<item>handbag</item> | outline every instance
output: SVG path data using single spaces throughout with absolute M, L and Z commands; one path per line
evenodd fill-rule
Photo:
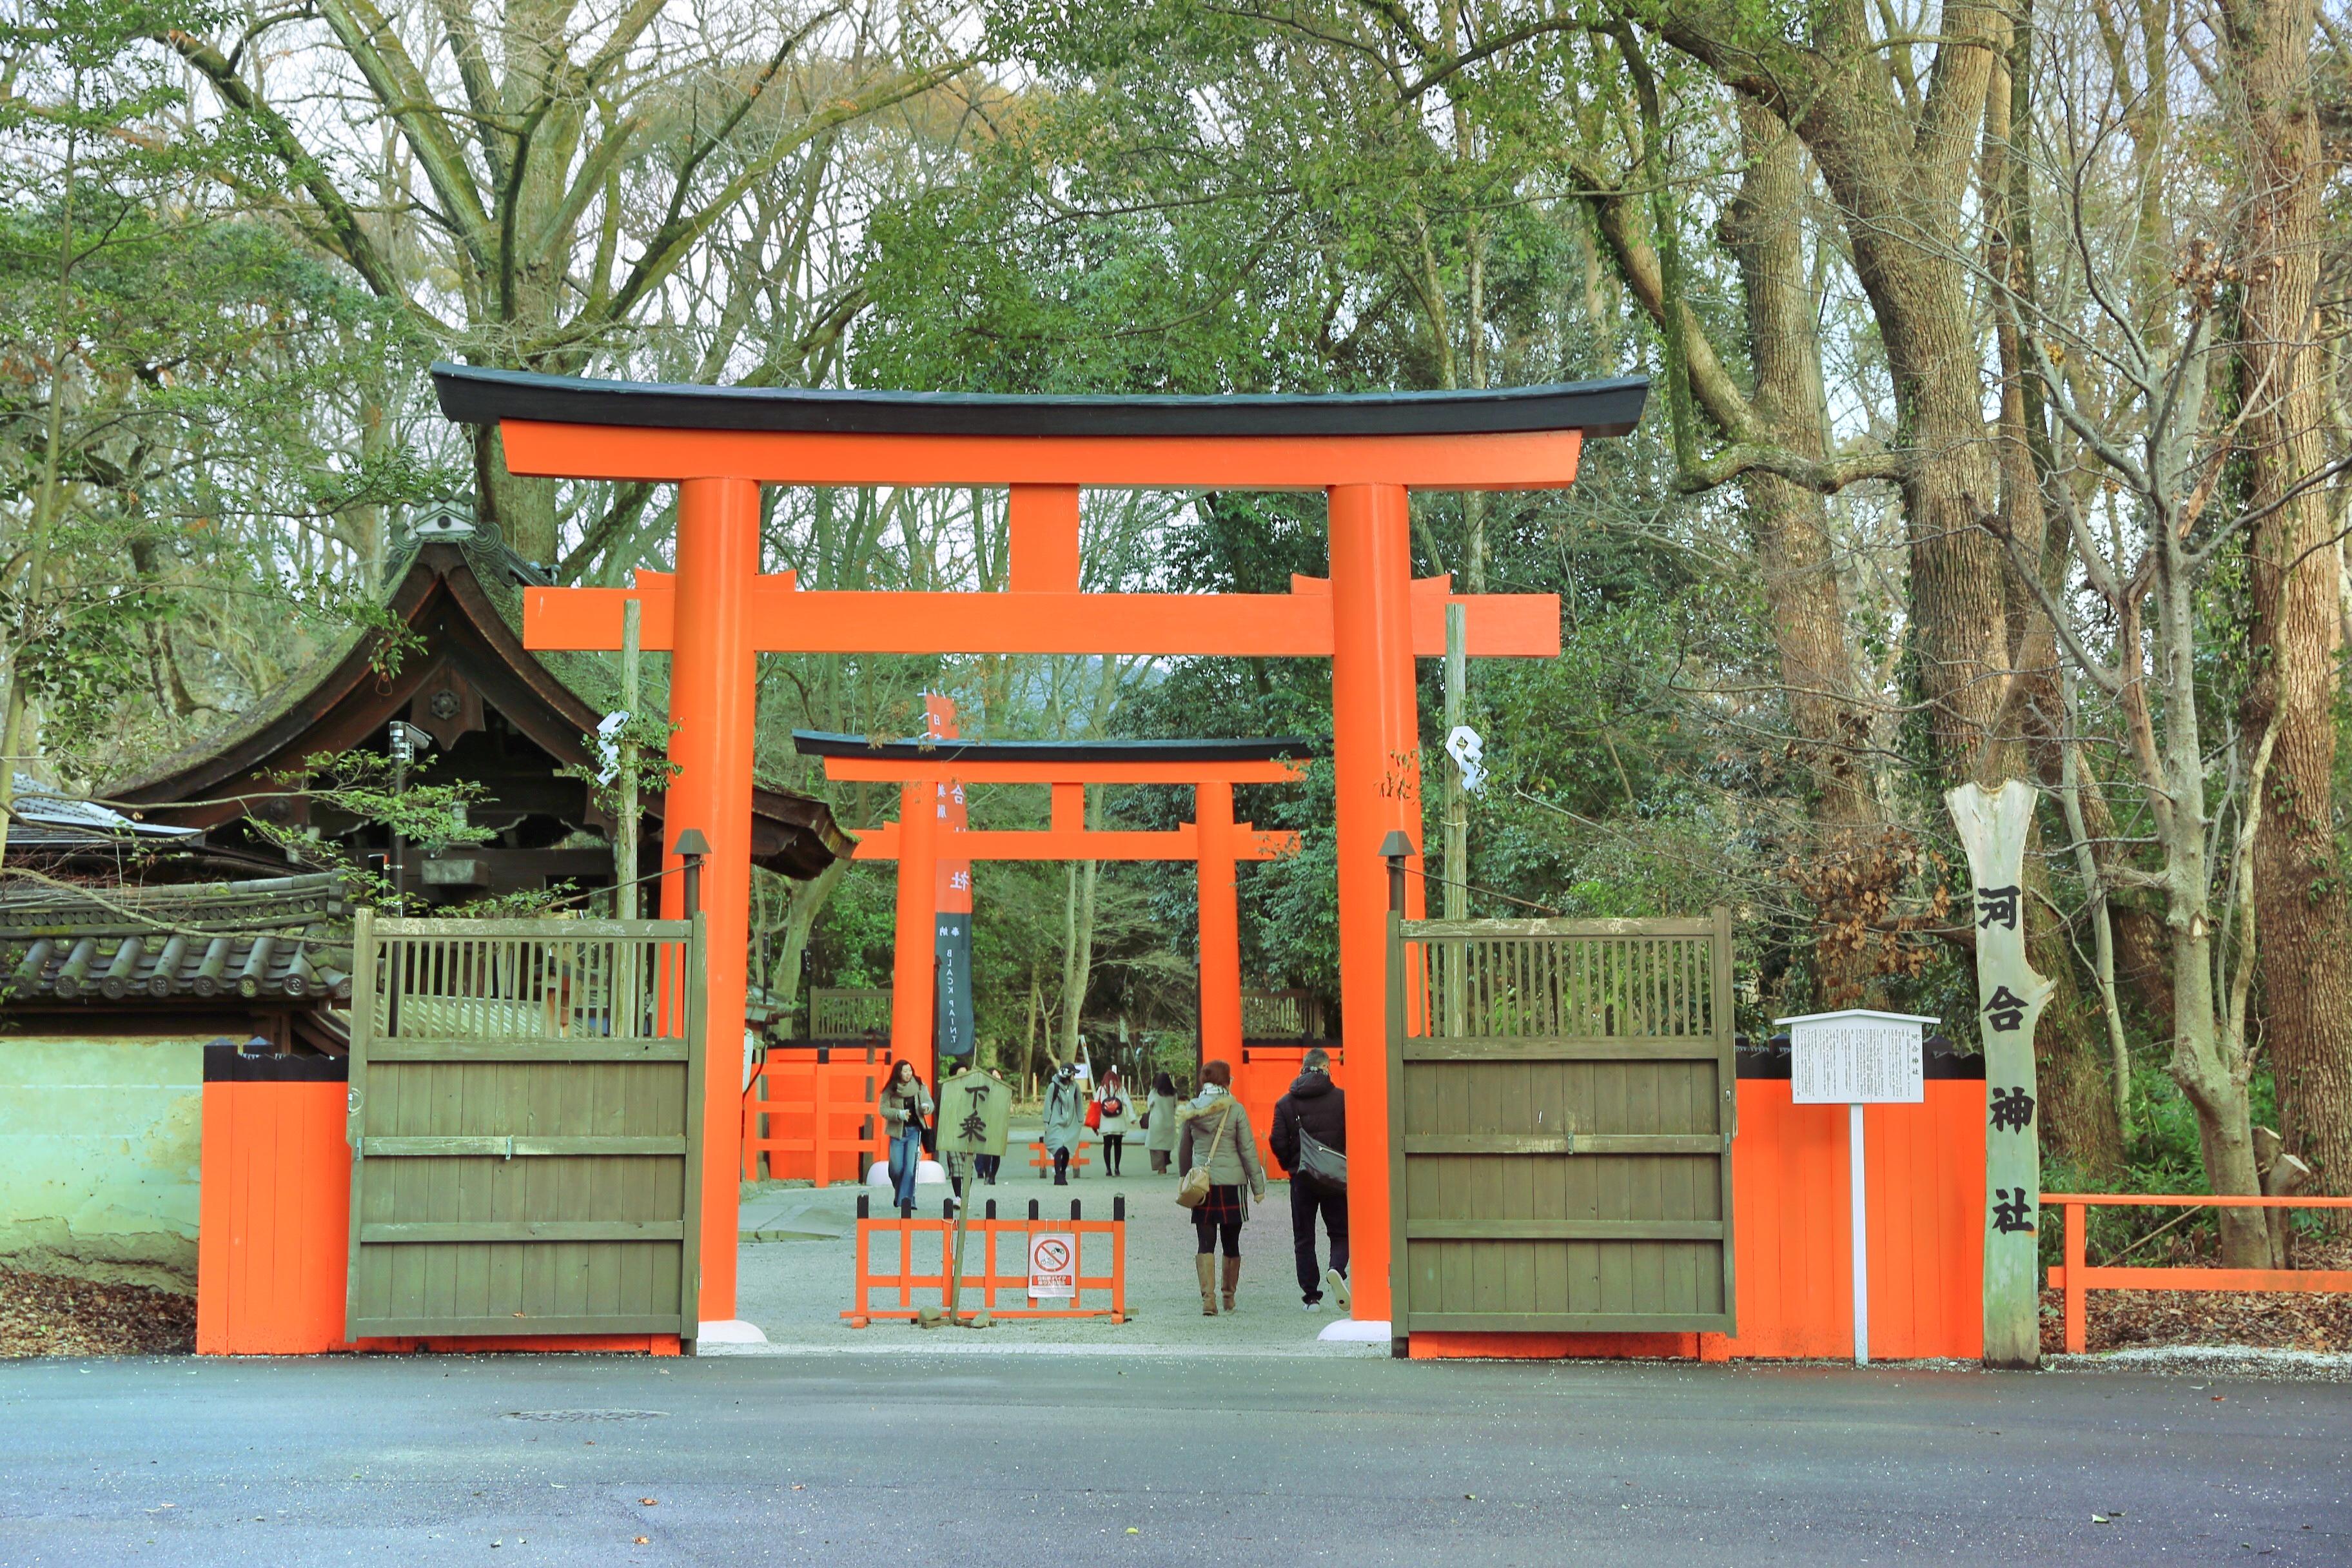
M 1228 1093 L 1228 1100 L 1216 1129 L 1208 1142 L 1208 1150 L 1185 1174 L 1180 1183 L 1176 1196 L 1179 1205 L 1188 1209 L 1197 1208 L 1206 1202 L 1213 1185 L 1208 1169 L 1208 1162 L 1223 1132 L 1233 1109 L 1233 1097 Z
M 1298 1132 L 1298 1171 L 1309 1176 L 1321 1187 L 1344 1191 L 1347 1185 L 1347 1159 L 1345 1153 L 1321 1142 L 1301 1128 Z
M 1090 1101 L 1086 1111 L 1084 1119 L 1085 1124 L 1089 1130 L 1099 1130 L 1103 1108 L 1101 1101 Z

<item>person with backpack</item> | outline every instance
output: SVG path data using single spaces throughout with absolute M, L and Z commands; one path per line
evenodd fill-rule
M 1343 1311 L 1350 1305 L 1348 1281 L 1349 1239 L 1345 1157 L 1346 1141 L 1345 1094 L 1330 1079 L 1328 1053 L 1318 1047 L 1307 1051 L 1289 1092 L 1277 1101 L 1268 1142 L 1276 1163 L 1288 1173 L 1297 1270 L 1306 1310 L 1321 1308 L 1327 1286 L 1337 1307 Z M 1329 1267 L 1318 1276 L 1316 1224 L 1318 1214 L 1329 1237 Z
M 1124 1140 L 1135 1122 L 1135 1114 L 1117 1067 L 1107 1068 L 1094 1097 L 1091 1121 L 1099 1137 L 1107 1175 L 1120 1176 Z

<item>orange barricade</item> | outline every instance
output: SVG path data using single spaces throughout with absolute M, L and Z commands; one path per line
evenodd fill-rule
M 2093 1289 L 2312 1292 L 2352 1291 L 2352 1270 L 2089 1266 L 2085 1256 L 2085 1211 L 2091 1206 L 2247 1207 L 2272 1209 L 2352 1207 L 2352 1197 L 2252 1196 L 2044 1194 L 2041 1200 L 2045 1215 L 2053 1205 L 2062 1207 L 2064 1215 L 2063 1264 L 2049 1268 L 2049 1286 L 2063 1290 L 2065 1344 L 2069 1353 L 2083 1353 L 2086 1345 L 2086 1293 Z
M 765 1154 L 768 1177 L 806 1179 L 822 1188 L 835 1182 L 860 1183 L 874 1162 L 887 1158 L 887 1141 L 875 1107 L 890 1063 L 887 1060 L 816 1061 L 802 1057 L 772 1057 L 759 1068 L 742 1100 L 742 1177 L 752 1181 L 761 1177 L 760 1158 Z
M 1041 1218 L 1033 1200 L 1028 1219 L 999 1220 L 992 1199 L 982 1216 L 968 1221 L 964 1271 L 959 1290 L 959 1311 L 987 1310 L 993 1318 L 1055 1319 L 1108 1317 L 1113 1323 L 1125 1323 L 1125 1200 L 1118 1197 L 1110 1220 L 1080 1219 L 1076 1201 L 1069 1218 Z M 866 1328 L 876 1319 L 915 1319 L 923 1309 L 944 1309 L 956 1226 L 953 1219 L 870 1218 L 868 1199 L 860 1196 L 856 1247 L 854 1306 L 840 1315 L 852 1328 Z M 1076 1293 L 1064 1306 L 1041 1306 L 1027 1296 L 1029 1237 L 1039 1232 L 1072 1235 L 1077 1242 Z M 877 1272 L 872 1262 L 872 1242 L 878 1236 L 897 1239 L 896 1272 Z M 928 1271 L 919 1271 L 915 1255 L 922 1237 L 935 1239 L 937 1263 Z M 1108 1272 L 1087 1272 L 1089 1251 L 1098 1267 L 1105 1246 L 1109 1253 Z M 1007 1293 L 1024 1304 L 1000 1306 L 997 1299 Z M 886 1292 L 886 1305 L 871 1304 L 876 1291 Z M 1087 1244 L 1089 1237 L 1104 1238 L 1091 1250 Z M 1108 1299 L 1086 1305 L 1088 1295 Z
M 1032 1152 L 1032 1168 L 1037 1170 L 1041 1178 L 1051 1173 L 1053 1167 L 1053 1160 L 1042 1141 L 1033 1141 L 1030 1145 Z M 1091 1163 L 1087 1153 L 1086 1141 L 1082 1138 L 1073 1149 L 1069 1163 L 1069 1173 L 1074 1178 L 1080 1174 L 1083 1167 Z

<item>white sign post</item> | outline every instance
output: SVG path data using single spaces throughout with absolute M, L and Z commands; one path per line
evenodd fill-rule
M 1028 1295 L 1033 1303 L 1041 1299 L 1072 1299 L 1076 1297 L 1078 1259 L 1078 1238 L 1074 1233 L 1037 1232 L 1030 1234 L 1028 1250 Z
M 1796 1104 L 1846 1104 L 1849 1111 L 1849 1179 L 1851 1205 L 1853 1357 L 1856 1366 L 1868 1363 L 1867 1211 L 1863 1106 L 1874 1103 L 1920 1103 L 1924 1099 L 1924 1028 L 1937 1018 L 1857 1009 L 1777 1019 L 1790 1033 L 1792 1102 Z

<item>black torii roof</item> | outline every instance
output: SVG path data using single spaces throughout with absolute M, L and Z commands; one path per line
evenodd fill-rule
M 505 419 L 632 427 L 841 434 L 1010 437 L 1381 437 L 1500 434 L 1578 429 L 1596 437 L 1629 435 L 1643 411 L 1650 383 L 1640 377 L 1473 390 L 1305 395 L 1019 395 L 751 387 L 644 383 L 551 375 L 436 362 L 431 368 L 443 413 L 452 422 L 480 425 Z

